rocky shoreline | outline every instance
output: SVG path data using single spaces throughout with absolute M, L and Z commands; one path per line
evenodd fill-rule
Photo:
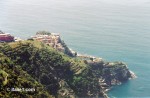
M 73 66 L 73 70 L 77 70 L 74 73 L 76 81 L 81 78 L 82 75 L 79 74 L 84 73 L 85 75 L 84 71 L 85 70 L 87 70 L 89 74 L 86 75 L 86 77 L 94 77 L 96 79 L 92 81 L 97 81 L 98 84 L 97 85 L 100 90 L 101 91 L 95 92 L 90 90 L 92 89 L 90 89 L 86 92 L 80 95 L 80 92 L 78 92 L 79 97 L 82 95 L 83 98 L 83 95 L 89 97 L 95 97 L 100 95 L 104 97 L 104 98 L 108 98 L 107 93 L 110 89 L 111 91 L 111 87 L 115 85 L 119 85 L 130 79 L 136 78 L 136 74 L 135 76 L 134 72 L 130 71 L 125 63 L 121 62 L 110 62 L 106 61 L 101 58 L 96 57 L 87 55 L 79 54 L 78 52 L 74 51 L 67 46 L 62 39 L 61 39 L 59 34 L 42 31 L 38 32 L 37 31 L 36 35 L 28 39 L 30 42 L 37 40 L 35 41 L 41 42 L 49 47 L 49 46 L 56 50 L 65 54 L 69 57 L 75 60 L 79 60 L 85 64 L 86 64 L 86 66 L 84 70 L 81 70 L 81 69 L 76 66 L 79 64 Z M 76 98 L 75 92 L 74 90 L 75 88 L 72 89 L 72 85 L 71 87 L 69 86 L 73 84 L 71 83 L 70 83 L 63 79 L 59 79 L 58 82 L 61 89 L 58 90 L 58 94 L 63 97 L 74 98 Z M 24 41 L 20 39 L 15 42 L 19 41 L 21 42 Z M 83 92 L 85 89 L 85 92 L 87 88 L 83 88 Z M 95 76 L 91 76 L 92 73 Z M 70 63 L 68 64 L 72 64 L 74 63 Z M 89 78 L 91 79 L 93 78 Z M 55 77 L 56 79 L 56 76 Z M 90 86 L 91 88 L 91 85 Z M 69 96 L 71 97 L 68 97 Z
M 107 69 L 107 68 L 110 69 L 111 69 L 111 66 L 120 65 L 124 66 L 124 68 L 123 70 L 121 68 L 119 69 L 123 71 L 121 72 L 118 74 L 118 70 L 114 73 L 116 74 L 112 73 L 114 74 L 110 73 L 111 74 L 106 73 L 106 75 L 104 75 L 101 77 L 100 78 L 97 74 L 97 77 L 99 77 L 99 83 L 101 87 L 103 90 L 103 92 L 106 98 L 108 97 L 106 93 L 110 90 L 111 90 L 111 87 L 115 85 L 120 85 L 124 82 L 130 79 L 136 78 L 136 75 L 126 67 L 128 66 L 122 62 L 107 62 L 105 61 L 101 58 L 96 57 L 88 55 L 80 54 L 77 52 L 73 50 L 68 47 L 67 46 L 64 42 L 60 37 L 60 35 L 54 33 L 50 35 L 54 37 L 54 39 L 58 39 L 55 42 L 56 46 L 58 43 L 60 47 L 61 46 L 62 49 L 57 49 L 55 46 L 54 48 L 60 51 L 66 53 L 63 51 L 67 51 L 65 49 L 67 48 L 70 53 L 68 54 L 72 54 L 68 56 L 74 56 L 72 57 L 81 59 L 87 64 L 93 67 L 93 66 L 97 66 L 98 65 L 99 67 Z M 39 31 L 38 35 L 42 34 Z M 121 77 L 122 77 L 122 80 L 118 78 Z M 63 44 L 65 44 L 65 47 L 63 47 Z M 64 43 L 61 43 L 62 42 Z

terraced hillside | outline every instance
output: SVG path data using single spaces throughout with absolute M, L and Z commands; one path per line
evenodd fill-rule
M 110 65 L 110 63 L 102 62 L 104 61 L 97 63 L 89 63 L 84 60 L 79 60 L 81 59 L 73 57 L 75 58 L 70 57 L 63 53 L 58 51 L 47 45 L 37 41 L 28 40 L 26 41 L 15 42 L 9 43 L 4 43 L 0 44 L 0 80 L 1 82 L 0 87 L 1 89 L 0 96 L 4 96 L 4 94 L 6 98 L 10 96 L 13 97 L 25 97 L 29 98 L 29 96 L 32 98 L 36 98 L 34 97 L 41 98 L 41 97 L 48 98 L 53 97 L 60 98 L 64 98 L 87 97 L 108 97 L 105 93 L 105 89 L 99 79 L 103 79 L 107 86 L 111 86 L 112 81 L 122 82 L 127 80 L 132 77 L 127 67 L 122 63 L 112 63 L 115 65 Z M 18 88 L 35 88 L 35 91 L 31 92 L 19 91 L 15 92 L 11 92 L 6 88 L 13 88 L 11 87 Z

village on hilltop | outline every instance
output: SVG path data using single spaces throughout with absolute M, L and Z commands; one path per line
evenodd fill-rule
M 60 50 L 58 51 L 64 52 L 65 50 L 65 49 L 62 44 L 61 42 L 60 35 L 56 33 L 51 33 L 44 31 L 40 31 L 42 32 L 37 32 L 35 36 L 32 37 L 33 40 L 37 40 L 42 42 L 54 48 L 55 49 Z
M 71 56 L 80 58 L 84 60 L 88 61 L 89 64 L 92 60 L 92 64 L 94 62 L 96 62 L 102 61 L 102 58 L 99 58 L 92 56 L 80 54 L 75 51 L 71 50 L 73 49 L 68 48 L 68 46 L 64 43 L 65 42 L 61 40 L 60 35 L 59 33 L 52 33 L 45 31 L 40 31 L 36 33 L 36 35 L 31 37 L 30 39 L 39 41 L 50 46 L 55 49 L 66 54 Z M 5 32 L 0 31 L 0 43 L 8 42 L 21 41 L 21 39 L 13 36 L 8 33 L 3 33 Z

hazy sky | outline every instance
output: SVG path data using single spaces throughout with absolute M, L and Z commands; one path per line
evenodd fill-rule
M 93 2 L 101 2 L 115 4 L 131 5 L 139 5 L 146 4 L 150 4 L 150 0 L 91 0 L 93 1 L 89 0 L 31 0 L 33 1 L 29 0 L 25 0 L 26 2 L 31 1 L 32 2 L 36 2 L 37 3 L 42 1 L 44 4 L 44 2 L 51 3 L 76 3 L 76 4 L 88 2 L 92 3 Z M 11 2 L 9 1 L 16 2 L 24 2 L 24 0 L 5 0 L 7 1 Z

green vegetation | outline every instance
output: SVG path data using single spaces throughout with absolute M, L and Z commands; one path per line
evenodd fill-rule
M 47 35 L 51 35 L 51 33 L 47 31 L 40 31 L 35 34 L 38 34 Z
M 52 97 L 48 92 L 44 91 L 44 87 L 29 75 L 29 74 L 22 70 L 22 68 L 18 65 L 17 65 L 13 62 L 6 56 L 2 53 L 0 53 L 0 97 L 3 98 L 15 98 L 13 97 L 18 98 L 33 98 L 38 97 L 36 98 L 41 98 L 41 96 L 44 96 L 48 98 L 52 98 Z M 11 90 L 11 88 L 34 88 L 37 90 L 34 92 L 12 92 L 8 91 L 8 89 Z
M 117 63 L 110 67 L 104 67 L 105 62 L 96 63 L 92 64 L 88 64 L 88 63 L 79 59 L 70 57 L 62 53 L 57 51 L 50 47 L 40 42 L 36 41 L 29 40 L 27 41 L 15 42 L 7 44 L 4 43 L 0 45 L 0 88 L 1 92 L 0 93 L 0 97 L 4 95 L 6 95 L 3 97 L 11 97 L 36 98 L 34 97 L 39 98 L 43 97 L 45 98 L 56 97 L 62 98 L 85 97 L 94 97 L 98 96 L 100 97 L 104 97 L 103 89 L 100 85 L 99 80 L 100 77 L 106 78 L 110 77 L 113 72 L 114 78 L 117 71 L 118 69 L 121 70 L 119 74 L 122 74 L 122 70 L 126 69 L 126 65 L 124 68 L 123 65 L 125 64 L 120 64 L 120 65 Z M 34 88 L 37 90 L 34 92 L 18 92 L 16 93 L 7 91 L 7 88 L 12 88 L 10 87 L 27 88 Z M 109 82 L 112 80 L 110 79 L 107 81 Z M 117 76 L 117 78 L 119 77 L 121 76 Z
M 8 80 L 7 79 L 8 75 L 5 71 L 1 70 L 0 71 L 0 81 L 1 85 L 5 85 L 4 86 L 7 84 Z

